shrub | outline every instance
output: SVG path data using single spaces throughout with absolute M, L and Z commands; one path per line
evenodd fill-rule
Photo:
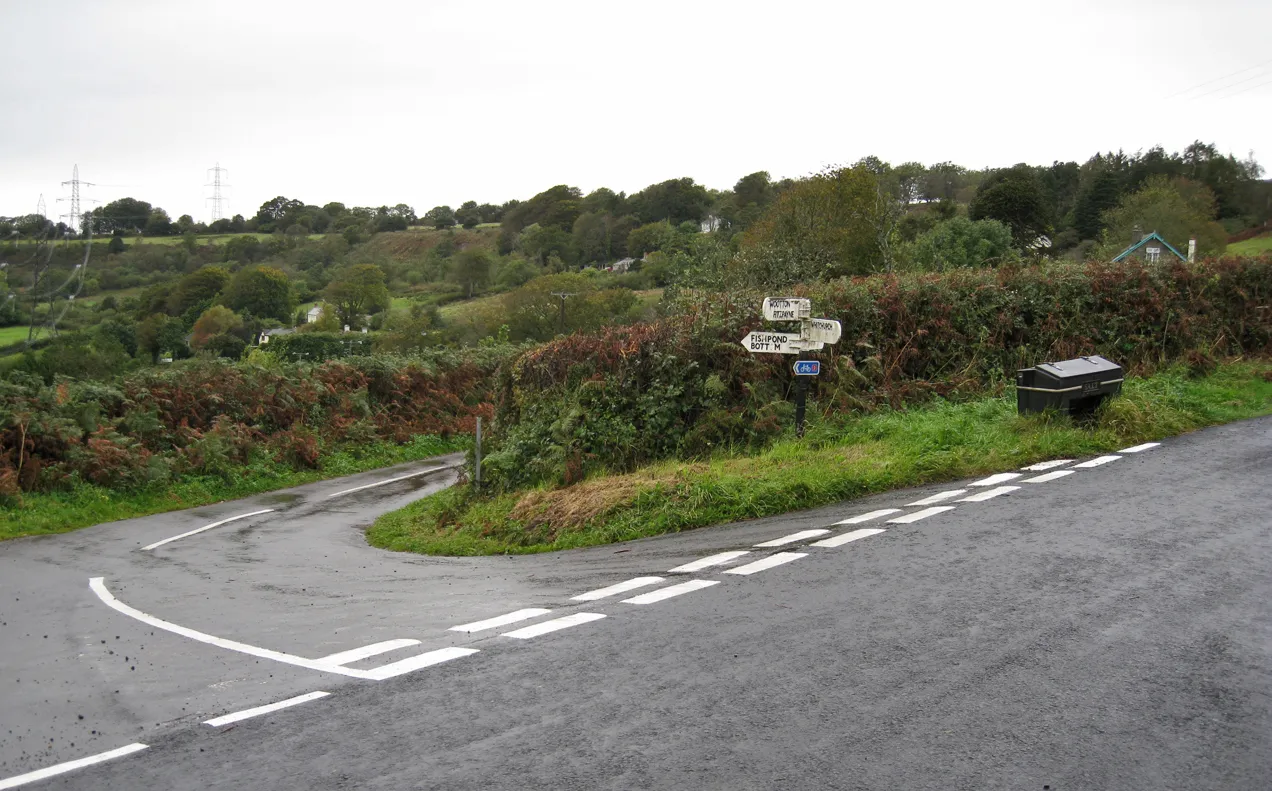
M 894 405 L 939 396 L 953 399 L 1008 385 L 1016 369 L 1042 362 L 1099 353 L 1134 369 L 1180 359 L 1196 348 L 1217 356 L 1267 352 L 1272 346 L 1272 316 L 1259 309 L 1272 294 L 1272 256 L 1258 260 L 1222 259 L 1195 264 L 1054 264 L 1029 268 L 961 269 L 946 273 L 842 279 L 794 291 L 812 299 L 816 314 L 840 320 L 844 329 L 840 343 L 823 351 L 824 373 L 810 395 L 824 411 L 863 410 L 885 401 Z M 498 491 L 546 481 L 562 482 L 599 469 L 628 470 L 663 457 L 707 455 L 720 446 L 762 444 L 787 422 L 778 418 L 792 382 L 788 356 L 749 354 L 738 342 L 748 331 L 768 327 L 758 314 L 763 293 L 756 291 L 682 293 L 662 321 L 561 338 L 521 355 L 501 377 L 496 426 L 488 451 L 487 477 Z M 1204 371 L 1208 357 L 1193 357 L 1192 368 Z

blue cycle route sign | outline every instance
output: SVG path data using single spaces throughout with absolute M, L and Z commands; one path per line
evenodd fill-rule
M 794 374 L 802 376 L 815 376 L 819 375 L 820 369 L 820 361 L 814 360 L 796 360 L 794 363 Z

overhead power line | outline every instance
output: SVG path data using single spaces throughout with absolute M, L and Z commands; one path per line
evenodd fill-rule
M 1195 100 L 1213 95 L 1250 82 L 1254 80 L 1266 78 L 1272 75 L 1272 73 L 1262 70 L 1244 79 L 1218 87 L 1189 98 L 1189 100 Z
M 1177 97 L 1195 90 L 1236 76 L 1244 73 L 1248 71 L 1272 64 L 1272 59 L 1260 63 L 1246 67 L 1225 75 L 1198 84 L 1177 92 L 1166 97 L 1168 99 Z

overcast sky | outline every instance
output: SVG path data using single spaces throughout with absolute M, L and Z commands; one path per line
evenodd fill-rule
M 945 0 L 694 2 L 364 0 L 360 2 L 0 0 L 0 73 L 6 76 L 0 127 L 0 216 L 30 213 L 43 193 L 51 218 L 67 211 L 65 181 L 78 163 L 84 195 L 104 202 L 129 195 L 204 221 L 210 217 L 208 169 L 218 162 L 229 171 L 228 214 L 252 216 L 262 202 L 278 194 L 316 204 L 410 204 L 421 214 L 433 205 L 523 199 L 557 183 L 632 192 L 657 181 L 686 175 L 718 189 L 757 169 L 791 178 L 872 154 L 893 162 L 951 160 L 971 168 L 1085 159 L 1098 150 L 1180 149 L 1197 138 L 1272 166 L 1272 2 L 1265 0 L 1042 2 L 952 2 Z

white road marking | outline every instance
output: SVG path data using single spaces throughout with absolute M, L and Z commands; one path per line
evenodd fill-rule
M 950 490 L 938 493 L 914 502 L 908 503 L 906 507 L 913 506 L 920 506 L 929 505 L 945 501 L 950 499 L 967 493 L 967 489 L 958 489 L 956 490 Z
M 909 524 L 943 512 L 954 510 L 954 506 L 936 506 L 889 520 L 888 524 Z
M 116 599 L 104 585 L 104 577 L 90 578 L 90 588 L 104 604 L 121 613 L 151 626 L 218 647 L 266 659 L 319 671 L 359 678 L 377 680 L 386 676 L 380 675 L 385 668 L 370 671 L 348 668 L 298 656 L 246 644 L 210 635 L 159 619 L 127 605 Z M 443 649 L 463 651 L 461 655 L 476 653 L 475 649 Z
M 887 508 L 869 512 L 834 523 L 835 525 L 856 524 L 862 523 L 896 513 L 898 513 L 903 509 L 895 508 Z
M 1040 483 L 1052 481 L 1073 474 L 1075 470 L 1060 470 L 1033 477 L 1024 479 L 1021 483 Z
M 582 612 L 554 619 L 510 632 L 506 632 L 501 636 L 519 639 L 528 639 L 560 630 L 602 619 L 607 617 L 603 614 Z
M 382 680 L 402 675 L 426 667 L 477 653 L 477 649 L 458 647 L 449 647 L 429 652 L 376 668 L 366 672 L 366 677 L 372 680 Z
M 134 743 L 117 749 L 84 758 L 74 760 L 6 779 L 0 779 L 0 790 L 15 788 L 30 783 L 59 775 L 78 769 L 132 754 L 148 748 L 146 744 Z
M 227 518 L 193 530 L 153 543 L 142 548 L 142 551 L 148 551 L 171 542 L 203 532 L 220 526 L 230 522 L 275 511 L 275 509 L 264 509 Z
M 1104 455 L 1091 460 L 1074 465 L 1077 468 L 1094 468 L 1113 461 L 1119 460 L 1123 457 L 1115 455 Z
M 866 529 L 859 529 L 813 543 L 811 546 L 824 547 L 838 547 L 850 542 L 881 533 L 886 532 L 884 529 L 874 528 L 868 528 Z
M 492 618 L 459 626 L 451 627 L 450 631 L 470 633 L 494 628 L 541 616 L 550 613 L 551 609 L 533 608 L 528 608 Z
M 1150 442 L 1123 449 L 1118 453 L 1137 453 L 1151 449 L 1160 446 L 1160 443 L 1156 442 Z
M 982 502 L 1013 491 L 1019 490 L 1021 486 L 1002 486 L 980 492 L 960 500 L 957 502 Z
M 336 665 L 344 665 L 384 653 L 402 648 L 420 644 L 418 639 L 396 639 L 373 644 L 350 650 L 329 655 L 315 660 L 321 663 Z
M 713 555 L 674 568 L 669 570 L 670 573 L 692 573 L 711 566 L 724 564 L 750 553 L 749 551 L 729 551 Z
M 1012 480 L 1021 477 L 1021 473 L 1009 472 L 1011 473 L 1004 473 L 996 474 L 970 484 L 968 485 L 977 487 L 992 486 Z
M 1022 468 L 1025 471 L 1044 471 L 1071 463 L 1072 459 L 1058 459 L 1038 463 Z
M 749 575 L 806 557 L 806 553 L 781 552 L 739 567 L 727 570 L 723 573 L 742 575 Z
M 805 539 L 823 535 L 830 532 L 828 529 L 810 529 L 787 535 L 780 538 L 761 543 L 754 545 L 756 547 L 775 547 L 804 540 Z
M 416 472 L 364 485 L 341 491 L 328 495 L 327 499 L 393 483 L 450 468 L 444 466 Z
M 665 578 L 654 576 L 649 577 L 638 577 L 603 588 L 587 592 L 571 598 L 572 601 L 591 601 L 609 597 L 643 587 L 662 582 Z
M 686 593 L 710 587 L 720 582 L 712 580 L 692 580 L 674 585 L 624 600 L 620 603 L 641 605 L 654 603 Z
M 274 703 L 261 706 L 225 715 L 205 721 L 203 724 L 215 727 L 219 727 L 253 717 L 266 714 L 328 696 L 330 693 L 323 691 L 316 691 Z

